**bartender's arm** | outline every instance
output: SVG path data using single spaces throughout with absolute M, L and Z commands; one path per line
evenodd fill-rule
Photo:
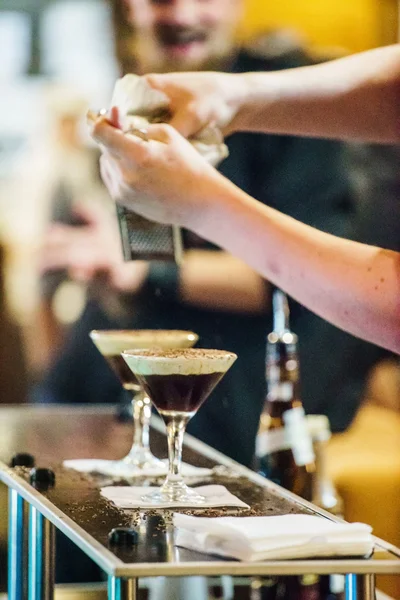
M 322 64 L 274 72 L 238 74 L 205 73 L 152 75 L 146 77 L 151 85 L 163 91 L 169 98 L 173 115 L 172 125 L 186 137 L 192 135 L 211 122 L 221 127 L 226 134 L 236 131 L 250 131 L 346 139 L 358 139 L 371 142 L 400 143 L 400 44 L 373 50 Z
M 141 261 L 123 262 L 119 236 L 109 221 L 104 219 L 94 210 L 86 209 L 87 226 L 75 228 L 64 225 L 56 225 L 49 229 L 40 253 L 40 271 L 47 272 L 57 269 L 68 269 L 71 278 L 89 282 L 102 273 L 102 286 L 106 277 L 112 289 L 117 292 L 136 294 L 140 292 L 144 287 L 161 298 L 172 299 L 202 308 L 232 312 L 256 314 L 265 313 L 268 309 L 268 286 L 261 276 L 239 259 L 225 252 L 199 249 L 186 251 L 182 266 L 178 268 L 172 263 L 152 263 Z
M 170 126 L 154 125 L 148 128 L 149 142 L 133 136 L 128 137 L 101 118 L 94 127 L 93 136 L 103 145 L 102 176 L 114 199 L 150 219 L 182 225 L 239 257 L 264 277 L 286 291 L 298 301 L 324 318 L 355 335 L 400 353 L 400 254 L 341 239 L 318 231 L 257 202 L 223 177 L 202 159 L 189 143 Z M 376 121 L 377 130 L 383 135 L 384 125 Z

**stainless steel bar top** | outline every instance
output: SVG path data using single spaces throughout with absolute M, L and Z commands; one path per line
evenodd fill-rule
M 8 423 L 8 448 L 0 442 L 0 456 L 8 461 L 12 452 L 27 451 L 35 455 L 38 466 L 50 466 L 55 470 L 56 480 L 55 487 L 41 493 L 29 484 L 28 470 L 20 467 L 13 469 L 0 462 L 0 480 L 16 492 L 66 535 L 112 577 L 140 577 L 155 576 L 304 574 L 309 573 L 400 574 L 400 550 L 377 538 L 373 556 L 367 559 L 349 559 L 270 561 L 249 563 L 223 559 L 175 547 L 171 541 L 171 511 L 159 510 L 119 510 L 100 495 L 99 488 L 100 480 L 63 468 L 60 461 L 65 458 L 119 458 L 129 448 L 132 433 L 131 426 L 119 423 L 114 418 L 114 408 L 92 406 L 87 408 L 65 407 L 24 407 L 0 409 L 0 441 Z M 333 517 L 234 462 L 188 435 L 185 441 L 185 460 L 199 466 L 217 467 L 208 481 L 225 485 L 228 489 L 250 505 L 250 510 L 229 510 L 229 514 L 246 515 L 273 515 L 291 512 L 313 514 L 332 519 Z M 109 547 L 108 536 L 109 530 L 119 526 L 135 527 L 139 535 L 138 544 L 128 548 Z M 166 443 L 161 422 L 155 418 L 152 431 L 152 448 L 156 455 L 165 456 Z M 200 514 L 212 516 L 220 516 L 228 513 L 220 509 L 208 509 Z M 19 443 L 24 439 L 23 448 Z

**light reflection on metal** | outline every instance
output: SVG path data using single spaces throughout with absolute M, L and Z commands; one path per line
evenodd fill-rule
M 54 525 L 44 518 L 42 514 L 34 507 L 30 505 L 29 518 L 29 579 L 28 600 L 53 600 L 54 594 L 55 549 L 55 532 Z
M 27 589 L 25 557 L 26 558 L 24 539 L 26 530 L 26 518 L 25 501 L 14 489 L 9 489 L 9 518 L 8 541 L 8 596 L 9 600 L 25 600 Z

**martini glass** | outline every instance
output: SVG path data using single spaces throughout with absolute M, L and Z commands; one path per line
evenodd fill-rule
M 163 349 L 174 348 L 189 348 L 197 342 L 198 337 L 194 332 L 179 330 L 94 330 L 90 332 L 90 337 L 119 379 L 124 389 L 132 393 L 133 397 L 132 401 L 134 426 L 133 443 L 129 452 L 123 459 L 116 461 L 115 468 L 116 473 L 120 467 L 121 474 L 127 476 L 137 474 L 137 469 L 165 469 L 164 464 L 151 453 L 149 445 L 149 426 L 151 414 L 151 402 L 137 379 L 120 354 L 126 349 L 159 348 Z
M 154 492 L 146 495 L 143 499 L 156 505 L 167 502 L 202 504 L 206 499 L 184 483 L 181 473 L 182 445 L 185 429 L 188 422 L 194 415 L 237 358 L 235 354 L 226 351 L 201 349 L 163 350 L 126 350 L 122 355 L 150 398 L 166 425 L 168 440 L 169 470 L 164 484 Z

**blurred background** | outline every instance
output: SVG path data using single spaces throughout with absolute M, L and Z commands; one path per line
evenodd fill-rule
M 0 54 L 2 58 L 0 77 L 0 234 L 4 249 L 4 287 L 11 316 L 22 329 L 24 347 L 29 349 L 33 339 L 35 353 L 25 352 L 27 376 L 32 376 L 46 364 L 48 340 L 42 339 L 44 346 L 38 344 L 38 336 L 47 336 L 32 320 L 37 308 L 36 275 L 32 266 L 32 254 L 45 218 L 45 199 L 52 174 L 58 167 L 41 158 L 41 150 L 55 134 L 68 139 L 68 126 L 76 128 L 82 145 L 90 145 L 81 116 L 88 106 L 96 108 L 107 105 L 118 70 L 115 58 L 113 39 L 112 12 L 108 0 L 0 0 Z M 398 27 L 398 8 L 396 0 L 283 0 L 277 2 L 265 2 L 261 0 L 247 0 L 240 35 L 244 41 L 276 28 L 291 30 L 314 52 L 322 57 L 336 56 L 396 42 Z M 54 309 L 61 323 L 69 323 L 76 318 L 83 304 L 82 296 L 76 288 L 66 288 L 55 299 Z M 20 166 L 24 163 L 22 180 Z
M 52 290 L 48 294 L 40 288 L 35 256 L 46 224 L 50 217 L 57 221 L 57 215 L 49 215 L 51 199 L 60 180 L 68 180 L 82 201 L 104 195 L 96 170 L 95 150 L 88 139 L 83 116 L 88 107 L 99 108 L 108 105 L 112 89 L 119 72 L 114 49 L 115 16 L 111 3 L 104 0 L 0 0 L 0 297 L 2 316 L 0 323 L 0 404 L 27 403 L 33 385 L 42 377 L 54 354 L 61 346 L 67 329 L 80 315 L 85 303 L 85 285 L 65 280 L 60 287 L 51 281 L 44 284 Z M 375 524 L 376 534 L 400 545 L 400 510 L 398 503 L 400 488 L 400 380 L 397 360 L 392 359 L 372 374 L 367 397 L 378 412 L 365 413 L 352 430 L 336 436 L 329 451 L 331 473 L 347 506 L 347 519 L 372 521 L 381 498 L 394 505 L 385 512 L 391 516 Z M 334 57 L 397 42 L 399 25 L 397 0 L 247 0 L 239 36 L 245 42 L 276 28 L 285 30 L 321 59 Z M 397 172 L 398 156 L 381 156 L 381 166 L 389 178 Z M 355 475 L 366 460 L 371 477 L 355 481 Z M 0 548 L 6 537 L 6 520 L 0 519 Z M 399 585 L 390 581 L 385 585 L 388 592 L 400 594 Z M 382 441 L 376 453 L 370 446 L 371 435 Z M 58 198 L 62 197 L 63 189 L 56 189 Z M 367 497 L 361 508 L 358 501 Z

